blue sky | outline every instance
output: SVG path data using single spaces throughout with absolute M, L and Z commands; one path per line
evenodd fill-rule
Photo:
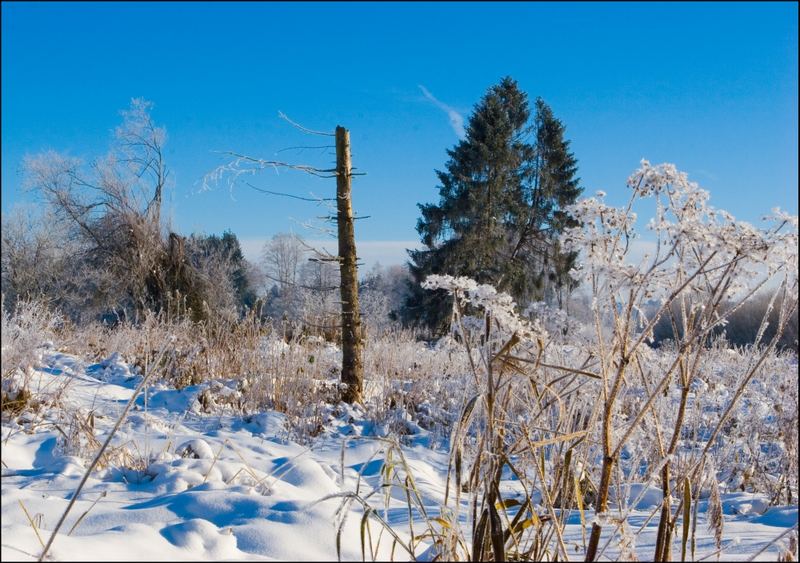
M 292 230 L 311 240 L 322 236 L 300 225 L 327 212 L 308 203 L 256 193 L 247 187 L 201 189 L 202 177 L 223 161 L 217 151 L 234 150 L 260 157 L 326 165 L 334 158 L 323 150 L 279 151 L 291 146 L 320 144 L 320 138 L 304 136 L 277 117 L 279 111 L 312 129 L 332 130 L 338 123 L 351 129 L 354 165 L 368 174 L 354 184 L 354 205 L 358 213 L 370 216 L 355 227 L 369 261 L 400 262 L 405 247 L 416 241 L 417 203 L 439 201 L 434 170 L 444 166 L 447 151 L 457 140 L 458 116 L 465 120 L 485 90 L 508 74 L 533 98 L 541 95 L 566 126 L 586 193 L 604 190 L 610 203 L 621 204 L 628 198 L 624 182 L 643 156 L 653 162 L 672 161 L 712 193 L 712 204 L 752 222 L 775 206 L 798 213 L 798 16 L 796 3 L 581 4 L 518 3 L 2 3 L 2 210 L 31 199 L 21 191 L 20 166 L 23 156 L 51 148 L 89 159 L 106 151 L 114 128 L 133 96 L 154 101 L 153 117 L 168 130 L 166 154 L 175 184 L 169 199 L 173 226 L 181 233 L 234 231 L 251 252 L 274 233 Z M 271 190 L 326 197 L 335 189 L 334 182 L 289 172 L 252 177 L 253 184 Z

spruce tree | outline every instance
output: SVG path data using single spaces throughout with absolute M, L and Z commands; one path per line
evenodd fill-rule
M 514 293 L 518 300 L 543 299 L 563 305 L 563 290 L 571 291 L 577 283 L 568 275 L 577 258 L 577 253 L 561 251 L 557 236 L 567 227 L 575 226 L 575 221 L 563 211 L 564 207 L 574 202 L 582 192 L 577 175 L 577 160 L 569 149 L 570 142 L 565 139 L 565 126 L 553 114 L 551 109 L 541 98 L 537 98 L 535 115 L 531 133 L 534 140 L 534 157 L 531 163 L 532 173 L 526 191 L 526 200 L 529 212 L 525 225 L 521 231 L 513 256 L 519 254 L 528 265 L 527 270 L 535 283 L 536 290 L 532 292 L 527 288 Z
M 546 288 L 566 282 L 573 257 L 559 253 L 555 243 L 557 234 L 570 220 L 560 209 L 575 199 L 580 192 L 575 174 L 576 162 L 563 138 L 564 128 L 543 101 L 537 100 L 533 124 L 527 96 L 512 78 L 508 77 L 491 88 L 476 106 L 467 126 L 465 138 L 447 153 L 449 158 L 444 171 L 438 171 L 440 203 L 419 205 L 421 216 L 416 227 L 426 248 L 409 252 L 411 259 L 412 287 L 403 314 L 404 320 L 428 326 L 437 334 L 446 327 L 451 304 L 446 295 L 422 290 L 419 285 L 430 273 L 466 276 L 508 292 L 520 303 L 542 297 Z

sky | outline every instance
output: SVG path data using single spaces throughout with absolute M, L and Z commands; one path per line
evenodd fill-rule
M 672 162 L 711 192 L 711 204 L 753 223 L 775 206 L 798 213 L 798 9 L 796 3 L 298 3 L 58 3 L 2 2 L 2 212 L 37 201 L 23 190 L 22 158 L 51 148 L 89 161 L 107 152 L 122 111 L 135 96 L 154 102 L 153 119 L 167 129 L 166 158 L 172 181 L 167 201 L 171 227 L 182 234 L 235 232 L 251 259 L 274 233 L 292 231 L 307 239 L 326 240 L 325 223 L 317 219 L 330 211 L 314 203 L 260 193 L 245 185 L 204 185 L 204 177 L 226 161 L 223 151 L 234 151 L 266 159 L 328 167 L 334 159 L 330 149 L 292 149 L 327 144 L 326 138 L 305 135 L 278 116 L 280 112 L 310 129 L 331 131 L 339 124 L 351 131 L 353 165 L 366 174 L 354 179 L 354 211 L 368 217 L 357 222 L 356 233 L 366 265 L 404 262 L 406 248 L 418 245 L 418 203 L 439 202 L 435 170 L 442 169 L 480 97 L 504 76 L 513 76 L 532 100 L 541 95 L 565 126 L 587 196 L 603 189 L 610 204 L 624 205 L 629 195 L 624 183 L 643 157 L 654 163 Z M 303 196 L 331 197 L 336 183 L 296 172 L 269 170 L 247 179 L 256 187 Z

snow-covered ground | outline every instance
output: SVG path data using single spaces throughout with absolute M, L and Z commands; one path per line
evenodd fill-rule
M 178 390 L 154 386 L 136 400 L 97 469 L 88 480 L 47 555 L 55 560 L 195 560 L 199 559 L 330 560 L 337 559 L 337 524 L 347 514 L 340 543 L 342 560 L 362 560 L 361 508 L 354 502 L 342 513 L 336 513 L 343 499 L 336 494 L 358 491 L 363 496 L 384 480 L 385 428 L 368 421 L 359 410 L 344 406 L 330 406 L 323 431 L 307 445 L 291 441 L 286 416 L 274 411 L 247 416 L 204 414 L 199 397 L 211 386 L 217 396 L 236 392 L 224 382 L 211 382 Z M 58 408 L 44 405 L 37 413 L 2 425 L 2 560 L 37 559 L 80 482 L 91 457 L 115 423 L 141 378 L 115 355 L 98 364 L 85 364 L 74 356 L 52 351 L 45 353 L 42 364 L 32 375 L 34 390 L 58 400 Z M 742 492 L 723 494 L 724 528 L 722 560 L 776 560 L 779 544 L 757 553 L 798 522 L 798 507 L 769 507 L 764 496 Z M 403 451 L 429 518 L 437 517 L 444 498 L 449 455 L 418 425 L 408 424 L 411 433 L 402 437 Z M 645 527 L 636 538 L 635 551 L 642 561 L 652 557 L 658 518 L 647 519 L 661 499 L 658 489 L 638 487 L 628 493 L 639 501 L 626 522 L 633 528 Z M 394 487 L 385 507 L 382 493 L 373 496 L 373 505 L 404 542 L 410 539 L 405 491 Z M 716 559 L 714 533 L 706 528 L 704 500 L 697 528 L 697 558 Z M 583 537 L 578 511 L 570 515 L 563 540 L 576 560 L 583 558 Z M 384 533 L 378 558 L 389 559 L 392 541 Z M 617 558 L 621 547 L 611 543 L 603 558 Z M 511 478 L 503 483 L 507 499 L 517 487 Z M 433 556 L 423 543 L 415 552 L 423 558 Z M 396 547 L 394 559 L 409 559 L 408 553 Z M 377 539 L 378 526 L 372 526 L 373 539 Z M 681 554 L 678 542 L 672 552 Z

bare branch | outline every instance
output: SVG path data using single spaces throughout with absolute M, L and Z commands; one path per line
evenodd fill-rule
M 333 145 L 321 145 L 319 146 L 296 146 L 288 147 L 278 150 L 277 153 L 293 150 L 299 150 L 297 151 L 306 150 L 311 150 L 320 149 L 318 150 L 334 148 L 336 147 Z
M 279 111 L 278 113 L 280 118 L 286 120 L 290 124 L 296 128 L 306 133 L 324 136 L 329 136 L 333 137 L 336 135 L 334 133 L 324 132 L 312 130 L 305 127 L 295 122 L 288 117 L 283 112 Z
M 215 151 L 234 157 L 234 162 L 229 165 L 229 168 L 235 168 L 243 162 L 247 162 L 255 164 L 261 169 L 269 167 L 274 168 L 286 168 L 303 171 L 316 176 L 326 178 L 332 178 L 336 177 L 336 169 L 321 169 L 309 165 L 299 164 L 294 164 L 278 161 L 266 160 L 239 154 L 232 151 Z
M 298 196 L 291 194 L 281 192 L 277 192 L 257 187 L 248 182 L 243 182 L 247 185 L 253 189 L 262 193 L 287 197 L 305 201 L 316 202 L 320 203 L 327 201 L 335 201 L 335 198 L 309 198 Z

